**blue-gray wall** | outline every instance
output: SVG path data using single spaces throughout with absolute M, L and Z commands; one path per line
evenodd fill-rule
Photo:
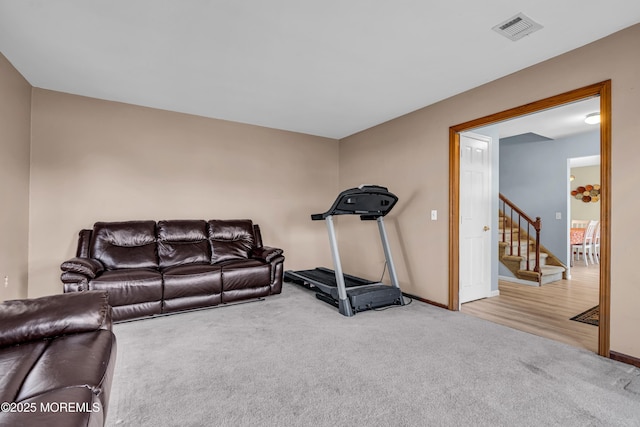
M 534 219 L 539 216 L 542 221 L 541 243 L 567 265 L 568 232 L 567 221 L 569 196 L 567 192 L 568 186 L 568 158 L 592 156 L 600 154 L 600 139 L 599 130 L 555 140 L 519 142 L 511 137 L 508 142 L 501 141 L 499 149 L 499 191 Z M 506 268 L 500 265 L 500 275 L 511 275 Z M 556 219 L 556 212 L 561 212 L 562 219 Z

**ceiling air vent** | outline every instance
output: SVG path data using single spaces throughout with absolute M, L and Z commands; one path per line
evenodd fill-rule
M 516 41 L 544 27 L 522 13 L 519 13 L 513 17 L 491 28 L 498 33 L 508 38 L 513 41 Z

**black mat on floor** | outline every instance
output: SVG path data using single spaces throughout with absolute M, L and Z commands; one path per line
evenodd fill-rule
M 569 319 L 572 320 L 588 324 L 596 326 L 599 326 L 599 305 L 587 310 Z

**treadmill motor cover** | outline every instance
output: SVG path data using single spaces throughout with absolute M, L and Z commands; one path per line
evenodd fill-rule
M 399 288 L 377 284 L 376 285 L 356 287 L 357 288 L 349 288 L 348 297 L 355 312 L 359 312 L 374 309 L 391 305 L 402 305 L 402 293 Z M 331 291 L 333 299 L 338 300 L 337 289 Z

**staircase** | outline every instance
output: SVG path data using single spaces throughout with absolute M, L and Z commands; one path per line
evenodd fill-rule
M 566 268 L 558 258 L 540 244 L 541 221 L 539 217 L 533 220 L 500 193 L 499 246 L 499 257 L 501 262 L 513 273 L 516 278 L 537 284 L 538 286 L 566 278 Z

